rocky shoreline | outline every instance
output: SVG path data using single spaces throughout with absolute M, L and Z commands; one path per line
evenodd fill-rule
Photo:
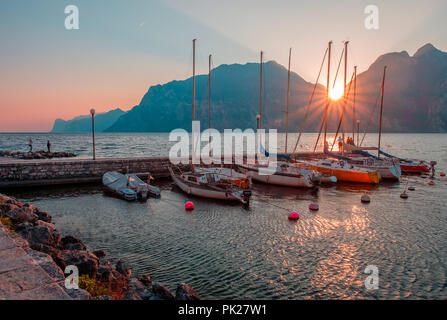
M 117 300 L 199 300 L 200 296 L 187 284 L 181 283 L 177 286 L 175 294 L 163 285 L 150 279 L 149 275 L 142 276 L 137 279 L 132 277 L 132 273 L 124 261 L 120 260 L 114 265 L 106 259 L 106 252 L 102 250 L 90 252 L 81 239 L 70 235 L 62 237 L 55 227 L 50 214 L 28 203 L 22 203 L 11 197 L 0 194 L 0 212 L 1 222 L 8 228 L 16 243 L 38 262 L 43 269 L 54 279 L 60 282 L 65 291 L 74 299 Z M 66 266 L 75 265 L 79 271 L 79 285 L 81 289 L 66 289 L 63 284 L 65 280 L 64 271 Z
M 76 154 L 69 152 L 50 152 L 42 150 L 38 151 L 31 152 L 13 151 L 9 150 L 5 151 L 0 150 L 0 157 L 5 157 L 19 159 L 28 159 L 26 160 L 35 159 L 41 159 L 64 158 L 69 158 L 76 157 Z

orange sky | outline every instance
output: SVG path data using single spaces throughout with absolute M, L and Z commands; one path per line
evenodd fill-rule
M 4 0 L 0 15 L 0 131 L 50 131 L 55 118 L 69 119 L 87 113 L 93 107 L 100 113 L 117 107 L 128 110 L 139 102 L 150 86 L 176 79 L 185 79 L 191 75 L 191 39 L 198 38 L 197 62 L 198 73 L 207 72 L 207 54 L 213 53 L 215 66 L 224 63 L 242 63 L 259 60 L 259 50 L 264 50 L 266 60 L 275 60 L 287 66 L 288 47 L 293 47 L 292 69 L 308 81 L 314 82 L 328 40 L 334 40 L 333 60 L 338 60 L 343 40 L 351 40 L 349 59 L 350 65 L 357 64 L 361 73 L 380 55 L 387 52 L 407 50 L 410 54 L 429 41 L 441 50 L 447 51 L 447 41 L 445 37 L 447 4 L 444 0 L 413 1 L 398 0 L 392 1 L 376 0 L 380 13 L 380 30 L 372 31 L 364 29 L 364 7 L 370 3 L 362 0 L 354 0 L 307 2 L 283 0 L 277 1 L 212 1 L 196 0 L 184 1 L 134 0 L 127 2 L 115 0 L 74 0 L 69 3 L 78 5 L 80 12 L 80 30 L 67 31 L 64 27 L 64 3 L 57 0 L 36 1 L 16 0 Z

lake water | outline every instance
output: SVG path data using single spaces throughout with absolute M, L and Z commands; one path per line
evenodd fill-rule
M 147 274 L 174 290 L 178 282 L 188 282 L 205 299 L 325 299 L 329 298 L 404 299 L 447 299 L 447 179 L 436 175 L 435 186 L 428 186 L 428 180 L 417 176 L 403 177 L 400 183 L 387 183 L 376 186 L 341 184 L 312 191 L 255 184 L 250 208 L 246 210 L 239 205 L 194 198 L 195 211 L 185 212 L 183 205 L 187 197 L 167 181 L 156 182 L 162 190 L 161 199 L 151 199 L 145 203 L 130 203 L 104 195 L 100 185 L 65 187 L 56 186 L 29 190 L 6 190 L 8 194 L 47 210 L 53 217 L 57 227 L 62 233 L 80 236 L 92 250 L 105 249 L 110 260 L 126 259 L 135 274 Z M 385 151 L 399 156 L 438 161 L 437 172 L 447 171 L 447 134 L 384 134 L 382 142 Z M 171 145 L 166 134 L 97 134 L 97 157 L 105 157 L 166 155 Z M 91 157 L 90 134 L 0 134 L 0 150 L 26 150 L 29 137 L 33 137 L 35 149 L 44 149 L 47 139 L 51 139 L 54 149 L 60 151 L 72 151 L 83 157 Z M 367 276 L 364 271 L 368 265 L 376 265 L 379 271 L 379 290 L 367 290 L 363 284 Z M 299 150 L 312 150 L 316 134 L 305 134 Z M 405 201 L 399 197 L 407 182 L 416 188 Z M 301 219 L 292 223 L 286 218 L 291 210 L 300 211 Z M 366 192 L 373 199 L 369 205 L 362 204 L 359 197 Z M 321 209 L 316 213 L 308 211 L 308 204 L 317 202 Z M 377 135 L 367 135 L 366 145 L 377 144 Z M 281 134 L 279 138 L 280 147 L 285 137 Z

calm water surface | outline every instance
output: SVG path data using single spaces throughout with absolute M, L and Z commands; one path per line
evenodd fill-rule
M 250 210 L 245 210 L 238 205 L 193 198 L 196 208 L 192 213 L 185 212 L 183 205 L 187 197 L 165 180 L 158 183 L 162 190 L 162 199 L 151 199 L 146 203 L 130 203 L 104 195 L 101 186 L 51 187 L 38 190 L 10 190 L 6 192 L 24 201 L 28 201 L 51 213 L 58 228 L 63 234 L 73 234 L 83 239 L 91 249 L 105 249 L 113 262 L 123 257 L 129 263 L 135 274 L 148 274 L 173 290 L 178 282 L 189 282 L 204 299 L 324 299 L 328 298 L 447 299 L 447 178 L 435 177 L 435 186 L 428 186 L 428 179 L 412 176 L 403 178 L 401 183 L 387 183 L 376 187 L 350 184 L 342 184 L 313 191 L 293 189 L 255 184 Z M 383 139 L 384 149 L 397 155 L 438 161 L 438 171 L 447 171 L 447 134 L 385 134 Z M 170 145 L 167 134 L 98 134 L 97 155 L 103 157 L 117 156 L 166 155 Z M 89 135 L 63 134 L 50 135 L 34 134 L 35 149 L 43 149 L 47 139 L 51 139 L 54 147 L 61 151 L 74 151 L 82 157 L 90 157 Z M 25 148 L 30 135 L 0 134 L 0 150 Z M 379 270 L 379 290 L 366 290 L 364 286 L 366 275 L 364 271 L 367 265 L 376 265 Z M 417 188 L 406 201 L 399 198 L 406 181 Z M 315 134 L 306 134 L 301 149 L 311 149 L 315 140 Z M 301 219 L 296 222 L 288 222 L 287 215 L 292 210 L 300 211 Z M 360 196 L 366 192 L 372 197 L 372 203 L 365 205 L 360 203 Z M 319 202 L 320 210 L 315 213 L 308 211 L 310 202 Z M 377 136 L 369 134 L 367 144 L 376 144 Z M 281 134 L 279 145 L 284 141 Z

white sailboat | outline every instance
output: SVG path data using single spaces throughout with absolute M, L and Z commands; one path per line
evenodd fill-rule
M 213 199 L 228 200 L 238 201 L 245 205 L 249 205 L 249 201 L 252 193 L 240 178 L 232 179 L 223 168 L 214 168 L 196 167 L 191 163 L 192 170 L 187 172 L 181 172 L 178 168 L 176 169 L 169 166 L 170 175 L 174 182 L 181 190 L 189 195 Z M 195 116 L 195 38 L 193 41 L 193 94 L 192 119 L 194 122 Z M 193 153 L 195 145 L 194 134 L 193 136 Z M 243 186 L 239 184 L 244 184 Z
M 254 164 L 242 164 L 238 165 L 238 170 L 243 173 L 249 175 L 253 181 L 269 184 L 290 187 L 299 187 L 310 188 L 315 186 L 319 181 L 319 174 L 311 170 L 306 169 L 299 166 L 294 166 L 284 161 L 275 161 L 274 163 L 270 162 L 270 167 L 275 169 L 267 172 L 267 167 L 269 167 L 269 162 L 262 163 L 258 161 Z M 262 129 L 262 75 L 263 53 L 261 50 L 260 63 L 260 109 L 258 129 Z M 288 84 L 287 97 L 286 118 L 288 118 L 289 98 L 288 100 L 290 84 L 290 64 L 291 50 L 289 50 L 289 61 Z M 287 140 L 288 119 L 286 120 L 286 142 Z M 287 153 L 287 141 L 285 149 Z
M 303 187 L 310 188 L 315 186 L 314 182 L 316 178 L 311 170 L 304 169 L 297 167 L 290 166 L 289 163 L 282 161 L 277 161 L 273 166 L 275 168 L 273 173 L 268 171 L 269 163 L 245 164 L 238 165 L 238 170 L 250 176 L 252 180 L 268 184 L 291 187 Z
M 359 147 L 354 145 L 354 128 L 353 133 L 350 143 L 343 143 L 343 150 L 349 154 L 349 163 L 359 167 L 373 169 L 377 170 L 380 173 L 381 179 L 394 180 L 399 180 L 402 174 L 400 163 L 397 159 L 388 159 L 380 158 L 380 152 L 382 125 L 383 103 L 384 98 L 385 80 L 387 67 L 385 65 L 383 75 L 381 91 L 381 100 L 379 126 L 379 136 L 378 147 Z M 378 156 L 376 157 L 366 152 L 368 150 L 378 150 Z M 354 92 L 354 98 L 356 93 Z

